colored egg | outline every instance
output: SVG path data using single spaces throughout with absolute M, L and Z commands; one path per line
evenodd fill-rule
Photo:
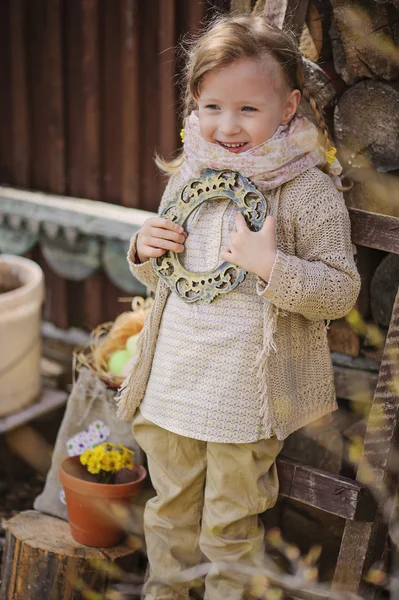
M 111 373 L 115 375 L 121 375 L 125 364 L 130 358 L 129 352 L 125 349 L 121 349 L 123 350 L 118 350 L 113 353 L 110 357 L 108 364 L 108 368 Z
M 136 334 L 129 337 L 126 342 L 126 349 L 128 352 L 130 356 L 135 356 L 135 355 L 137 351 L 137 347 L 139 336 L 141 334 Z

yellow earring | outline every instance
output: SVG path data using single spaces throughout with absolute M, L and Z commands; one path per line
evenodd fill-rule
M 185 133 L 184 128 L 180 130 L 180 137 L 183 144 L 184 144 Z

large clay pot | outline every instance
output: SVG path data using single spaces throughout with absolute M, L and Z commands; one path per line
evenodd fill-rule
M 147 473 L 143 466 L 137 465 L 132 471 L 132 480 L 125 483 L 109 484 L 101 484 L 94 481 L 94 476 L 88 473 L 85 467 L 81 465 L 79 456 L 67 457 L 60 465 L 60 480 L 64 488 L 66 498 L 68 517 L 73 538 L 78 542 L 87 546 L 100 547 L 107 547 L 119 544 L 125 533 L 123 519 L 126 515 L 132 498 L 140 491 Z
M 43 273 L 40 267 L 35 262 L 22 257 L 7 255 L 0 255 L 0 269 L 6 269 L 20 280 L 20 286 L 4 293 L 0 293 L 0 417 L 13 413 L 33 403 L 40 393 L 40 371 L 41 339 L 40 335 L 41 307 L 44 297 L 44 288 Z

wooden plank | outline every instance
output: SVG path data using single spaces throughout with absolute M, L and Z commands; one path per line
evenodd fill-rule
M 231 6 L 230 10 L 231 14 L 249 14 L 251 11 L 251 0 L 231 0 Z
M 162 179 L 154 162 L 154 151 L 159 150 L 160 136 L 160 98 L 157 92 L 159 84 L 159 74 L 158 69 L 159 51 L 157 35 L 145 35 L 144 31 L 141 31 L 140 42 L 142 60 L 141 65 L 142 94 L 141 103 L 143 117 L 142 134 L 142 208 L 155 211 L 159 205 L 163 189 Z M 159 31 L 159 6 L 164 0 L 148 0 L 140 5 L 142 22 L 146 23 L 147 31 Z
M 309 0 L 266 0 L 263 14 L 266 19 L 281 29 L 287 26 L 291 28 L 296 38 L 299 40 L 307 14 Z
M 87 124 L 87 118 L 85 100 L 85 93 L 86 85 L 84 69 L 84 51 L 83 30 L 84 12 L 83 5 L 87 4 L 78 0 L 71 0 L 65 3 L 64 14 L 65 26 L 64 30 L 65 66 L 65 111 L 66 135 L 68 142 L 66 148 L 66 182 L 68 195 L 90 197 L 90 195 L 86 190 L 91 188 L 87 183 L 87 163 L 90 159 L 86 136 Z M 81 325 L 84 320 L 83 312 L 85 307 L 84 298 L 85 282 L 69 282 L 67 291 L 68 297 L 68 324 Z M 93 198 L 98 198 L 94 194 Z
M 68 142 L 67 155 L 68 193 L 73 196 L 81 196 L 98 200 L 101 194 L 100 181 L 101 152 L 100 147 L 100 86 L 99 79 L 100 75 L 99 54 L 99 24 L 98 3 L 94 0 L 71 0 L 65 6 L 66 85 L 66 118 Z
M 355 358 L 339 352 L 332 352 L 331 355 L 332 361 L 334 366 L 338 366 L 357 371 L 361 371 L 373 373 L 378 374 L 380 367 L 380 363 L 379 361 L 361 356 Z
M 376 588 L 363 580 L 364 576 L 374 562 L 380 560 L 383 554 L 388 531 L 387 524 L 390 516 L 388 508 L 391 496 L 396 487 L 397 477 L 397 468 L 392 466 L 396 456 L 395 444 L 399 420 L 399 350 L 398 346 L 399 334 L 399 291 L 396 297 L 388 333 L 375 394 L 369 417 L 362 458 L 359 465 L 357 480 L 366 480 L 375 493 L 378 503 L 376 517 L 372 523 L 346 523 L 333 584 L 334 589 L 343 589 L 359 593 L 362 598 L 375 598 Z
M 11 76 L 12 120 L 13 142 L 12 146 L 13 164 L 13 172 L 17 186 L 30 187 L 30 162 L 31 158 L 30 149 L 29 108 L 29 102 L 27 84 L 26 38 L 27 34 L 26 9 L 26 0 L 14 0 L 11 4 Z
M 161 156 L 170 158 L 177 145 L 177 133 L 174 76 L 174 60 L 175 26 L 175 2 L 160 2 L 159 29 L 159 66 L 160 108 L 160 132 L 159 149 Z
M 99 273 L 87 279 L 84 283 L 83 310 L 83 322 L 80 324 L 86 329 L 91 330 L 101 323 L 107 321 L 104 312 L 104 297 L 106 286 L 108 285 L 108 281 L 103 273 Z
M 61 194 L 65 192 L 65 158 L 63 80 L 63 61 L 61 31 L 61 0 L 40 0 L 27 3 L 29 28 L 28 46 L 30 50 L 29 80 L 31 104 L 32 148 L 32 184 L 35 188 L 49 192 Z M 46 283 L 46 302 L 45 311 L 51 321 L 61 327 L 68 327 L 67 300 L 67 281 L 53 273 L 42 258 L 40 263 L 47 274 Z
M 111 321 L 115 320 L 117 316 L 125 310 L 126 310 L 126 304 L 120 303 L 119 298 L 127 295 L 119 289 L 108 279 L 107 285 L 105 290 L 104 307 L 104 311 L 105 321 Z
M 66 403 L 68 397 L 68 393 L 62 390 L 44 389 L 41 397 L 39 401 L 23 409 L 16 413 L 0 418 L 0 434 L 10 431 L 56 409 L 62 406 Z
M 103 105 L 102 126 L 103 179 L 102 186 L 102 199 L 108 202 L 121 204 L 122 142 L 121 95 L 121 17 L 118 5 L 107 0 L 101 0 L 101 57 L 103 67 L 101 92 Z M 149 34 L 149 38 L 154 37 Z
M 280 457 L 277 461 L 280 485 L 279 495 L 291 498 L 329 513 L 346 519 L 371 521 L 375 513 L 375 508 L 373 500 L 366 487 L 348 478 L 307 466 L 291 459 Z
M 23 425 L 5 433 L 5 441 L 9 449 L 13 455 L 17 456 L 27 463 L 32 469 L 44 477 L 46 476 L 51 466 L 51 459 L 53 451 L 53 446 L 47 442 L 44 438 L 34 427 L 27 425 Z
M 83 129 L 84 135 L 83 139 L 85 154 L 84 187 L 82 193 L 86 198 L 100 199 L 101 142 L 100 137 L 100 75 L 99 52 L 99 9 L 97 0 L 81 0 L 82 38 L 82 47 L 83 51 L 82 58 L 83 102 Z
M 352 236 L 352 240 L 354 244 L 365 246 L 388 252 L 399 254 L 399 217 L 394 217 L 370 212 L 359 209 L 348 208 L 351 221 Z
M 187 1 L 183 0 L 184 5 L 186 5 L 187 11 L 188 30 L 192 32 L 197 30 L 201 28 L 201 24 L 206 16 L 206 0 L 196 0 L 195 2 L 191 2 L 187 3 Z
M 82 0 L 81 5 L 82 33 L 82 47 L 83 111 L 84 143 L 86 159 L 82 192 L 86 198 L 101 199 L 101 178 L 100 101 L 100 57 L 99 34 L 99 5 L 97 0 Z M 82 319 L 74 324 L 81 324 L 91 329 L 103 321 L 103 298 L 106 282 L 102 274 L 96 274 L 84 282 L 80 290 Z
M 65 5 L 64 16 L 65 28 L 65 123 L 68 142 L 66 149 L 66 176 L 67 194 L 76 197 L 85 196 L 84 185 L 85 145 L 83 106 L 83 91 L 84 83 L 82 77 L 82 25 L 80 0 L 70 0 Z
M 33 24 L 33 47 L 35 51 L 32 66 L 31 90 L 33 98 L 33 117 L 32 122 L 34 134 L 33 140 L 34 144 L 33 162 L 34 182 L 35 187 L 54 193 L 62 194 L 65 190 L 65 168 L 64 111 L 63 96 L 61 22 L 61 0 L 41 0 L 27 5 L 32 10 Z
M 140 55 L 139 33 L 140 23 L 139 0 L 125 0 L 120 3 L 122 33 L 121 40 L 121 90 L 122 148 L 122 166 L 121 199 L 122 205 L 134 208 L 139 208 L 141 203 L 140 191 L 141 171 L 142 119 L 140 108 L 141 93 L 140 66 Z M 170 1 L 162 3 L 169 12 L 173 12 Z
M 10 62 L 11 35 L 10 22 L 11 0 L 5 0 L 0 3 L 0 79 L 2 88 L 0 96 L 0 117 L 1 121 L 0 132 L 0 181 L 9 185 L 15 185 L 15 180 L 13 172 L 12 155 L 11 151 L 13 138 L 11 113 L 12 115 L 11 92 L 11 60 Z

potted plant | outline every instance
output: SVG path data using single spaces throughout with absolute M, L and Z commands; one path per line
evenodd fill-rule
M 124 524 L 132 497 L 140 491 L 147 473 L 143 466 L 134 464 L 133 457 L 133 452 L 121 444 L 113 444 L 105 442 L 85 451 L 83 454 L 66 458 L 60 465 L 60 480 L 64 488 L 69 521 L 73 538 L 78 542 L 85 545 L 97 547 L 107 547 L 115 545 L 121 541 L 125 531 Z

